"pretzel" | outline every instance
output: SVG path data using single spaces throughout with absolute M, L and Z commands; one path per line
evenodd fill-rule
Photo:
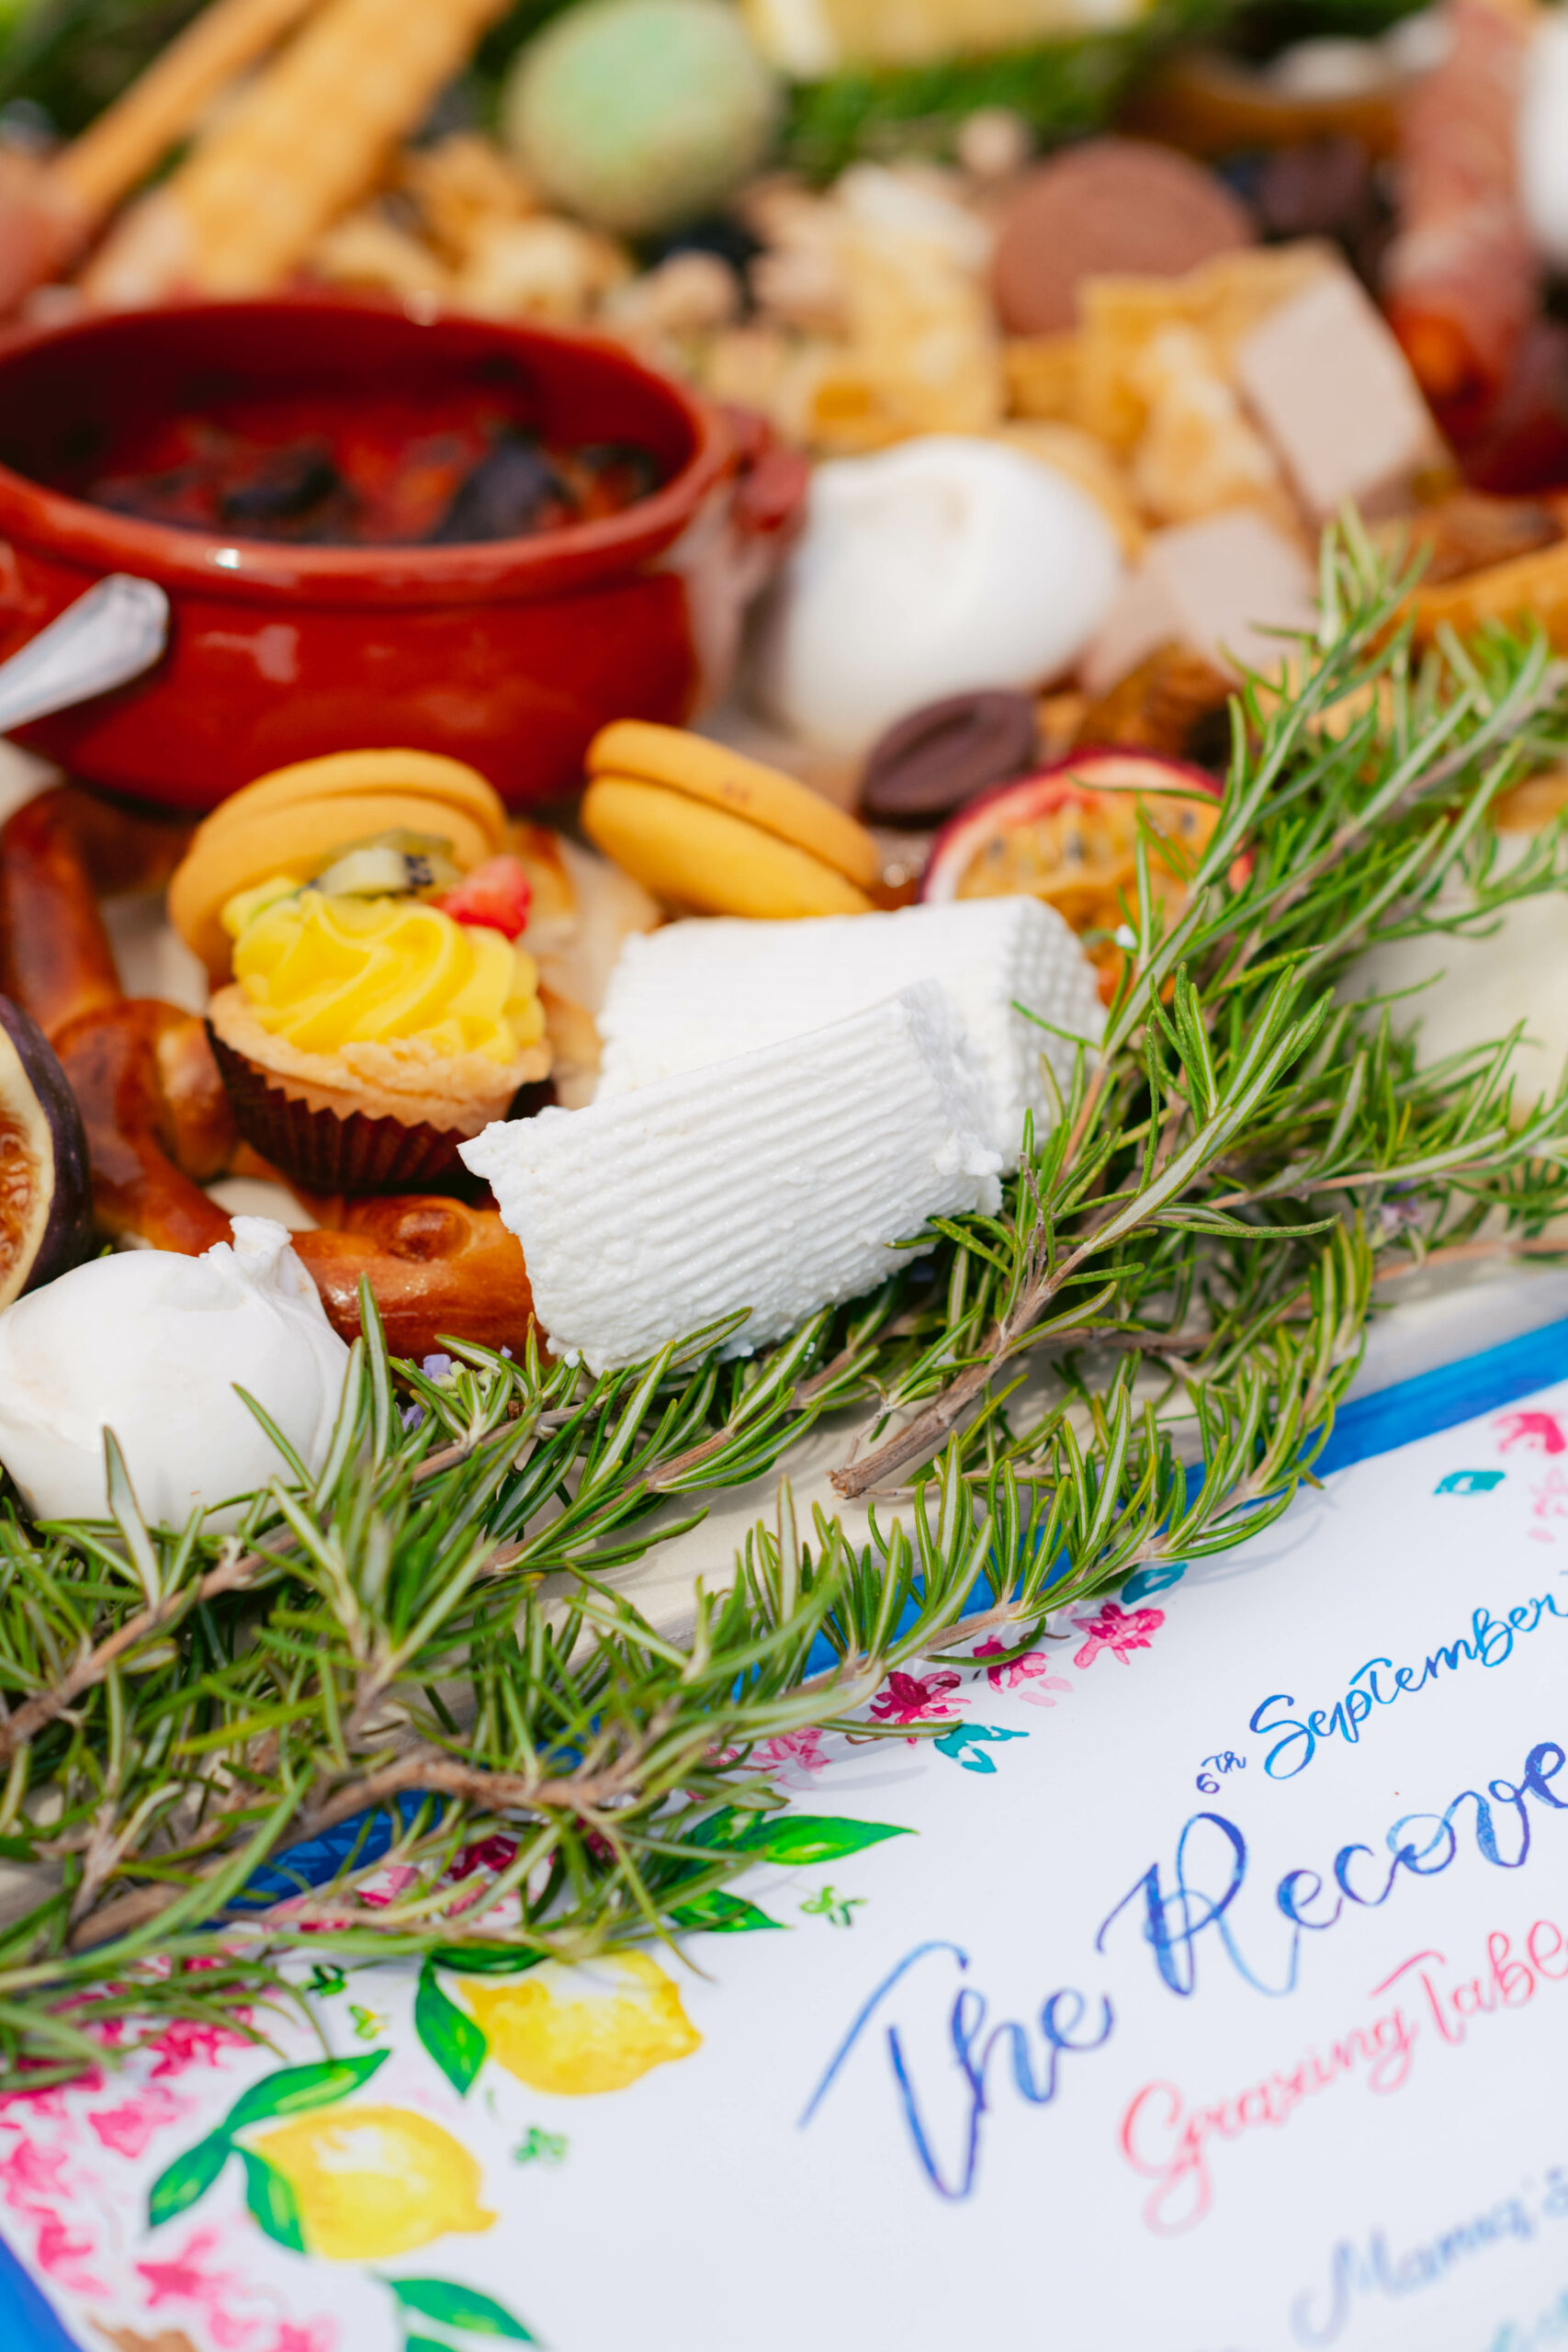
M 155 886 L 180 854 L 184 837 L 175 828 L 123 814 L 69 786 L 59 786 L 23 805 L 0 830 L 0 988 L 31 1013 L 53 1046 L 79 1102 L 87 1135 L 96 1221 L 104 1233 L 191 1255 L 231 1238 L 231 1218 L 201 1189 L 244 1160 L 202 1019 L 170 1003 L 124 996 L 97 901 L 97 890 Z M 350 1340 L 360 1332 L 358 1278 L 367 1275 L 392 1352 L 419 1359 L 446 1336 L 494 1347 L 521 1345 L 532 1317 L 531 1294 L 520 1247 L 494 1212 L 443 1196 L 408 1195 L 304 1203 L 335 1220 L 293 1238 L 335 1329 Z

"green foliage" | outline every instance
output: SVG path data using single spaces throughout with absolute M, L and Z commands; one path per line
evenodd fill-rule
M 680 1930 L 731 1933 L 779 1928 L 783 1925 L 750 1900 L 728 1894 L 722 1889 L 711 1888 L 694 1901 L 675 1904 L 667 1912 L 671 1926 Z
M 303 2221 L 295 2192 L 285 2176 L 254 2151 L 239 2150 L 245 2176 L 247 2210 L 265 2233 L 290 2252 L 305 2253 Z
M 482 2066 L 488 2052 L 487 2039 L 476 2021 L 448 1998 L 439 1984 L 434 1961 L 427 1957 L 421 1971 L 414 2004 L 414 2025 L 421 2042 L 460 2097 L 465 2097 Z
M 818 178 L 830 177 L 861 154 L 947 153 L 962 119 L 980 108 L 1004 107 L 1021 115 L 1046 148 L 1104 128 L 1131 85 L 1178 40 L 1213 30 L 1234 13 L 1235 0 L 1157 0 L 1143 17 L 1124 28 L 1079 33 L 986 56 L 956 57 L 908 67 L 846 68 L 823 80 L 801 85 L 793 91 L 784 142 L 788 161 Z
M 1289 1508 L 1355 1371 L 1378 1283 L 1432 1256 L 1555 1248 L 1546 1227 L 1568 1204 L 1568 1094 L 1520 1097 L 1507 1040 L 1421 1069 L 1405 1007 L 1367 996 L 1354 972 L 1364 948 L 1417 933 L 1483 932 L 1512 899 L 1568 884 L 1561 825 L 1505 863 L 1485 812 L 1516 773 L 1562 754 L 1564 676 L 1540 639 L 1496 630 L 1419 654 L 1396 617 L 1401 593 L 1348 526 L 1325 545 L 1322 628 L 1288 696 L 1251 681 L 1235 707 L 1235 752 L 1217 825 L 1168 930 L 1147 888 L 1125 911 L 1126 965 L 1100 1050 L 1082 1052 L 1048 1132 L 1031 1138 L 998 1215 L 943 1220 L 927 1254 L 898 1253 L 884 1289 L 750 1359 L 721 1360 L 718 1326 L 634 1369 L 594 1379 L 525 1348 L 515 1361 L 455 1342 L 446 1382 L 389 1361 L 369 1299 L 330 1458 L 313 1486 L 287 1473 L 251 1499 L 236 1536 L 142 1527 L 123 1480 L 104 1524 L 43 1528 L 0 1509 L 0 1830 L 41 1863 L 36 1907 L 0 1931 L 0 2072 L 27 2063 L 33 2086 L 102 2061 L 105 2025 L 128 2047 L 176 2015 L 216 2025 L 291 1998 L 286 1960 L 429 1959 L 418 2010 L 428 2048 L 459 2090 L 475 2078 L 483 2041 L 434 1973 L 503 1973 L 671 1933 L 768 1925 L 731 1885 L 759 1860 L 791 1869 L 839 1860 L 897 1830 L 790 1815 L 748 1759 L 758 1745 L 813 1725 L 903 1738 L 865 1713 L 888 1673 L 995 1638 L 1016 1655 L 1066 1609 L 1243 1541 Z M 650 1623 L 613 1577 L 700 1519 L 711 1494 L 767 1474 L 830 1414 L 845 1454 L 837 1489 L 864 1510 L 796 1514 L 788 1484 L 678 1640 Z M 295 1848 L 335 1836 L 349 1842 L 329 1883 L 254 1876 Z M 210 2146 L 170 2167 L 153 2196 L 180 2211 L 217 2176 Z M 366 1898 L 389 1862 L 411 1872 L 391 1902 Z
M 246 2175 L 248 2210 L 270 2236 L 294 2251 L 304 2251 L 301 2222 L 293 2191 L 282 2175 L 254 2152 L 236 2146 L 236 2134 L 251 2126 L 333 2104 L 363 2086 L 389 2054 L 383 2051 L 364 2057 L 333 2060 L 280 2069 L 248 2087 L 232 2105 L 220 2126 L 167 2166 L 152 2184 L 149 2193 L 149 2227 L 156 2226 L 187 2211 L 216 2182 L 231 2154 L 238 2152 Z
M 227 2132 L 220 2132 L 209 2136 L 166 2167 L 152 2187 L 149 2198 L 149 2227 L 156 2226 L 176 2217 L 198 2200 L 219 2177 L 232 2150 Z
M 386 2281 L 401 2310 L 464 2333 L 488 2338 L 532 2344 L 537 2340 L 502 2304 L 477 2290 L 435 2278 L 403 2278 Z
M 57 130 L 68 135 L 80 130 L 134 79 L 197 12 L 203 0 L 24 0 L 0 13 L 0 104 L 24 99 L 42 108 Z

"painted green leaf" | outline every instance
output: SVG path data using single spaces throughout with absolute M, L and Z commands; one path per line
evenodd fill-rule
M 361 2056 L 340 2058 L 279 2070 L 244 2091 L 225 2118 L 224 2132 L 231 2136 L 246 2127 L 267 2119 L 301 2112 L 335 2102 L 363 2085 L 385 2062 L 390 2051 L 383 2050 Z
M 385 2282 L 404 2310 L 458 2331 L 530 2344 L 539 2340 L 501 2303 L 477 2290 L 440 2278 L 386 2278 Z
M 728 1849 L 741 1843 L 744 1832 L 757 1822 L 757 1815 L 727 1804 L 718 1808 L 693 1828 L 682 1832 L 682 1843 L 707 1849 Z
M 488 2050 L 487 2038 L 478 2024 L 446 1995 L 438 1982 L 434 1965 L 427 1959 L 420 1974 L 413 2011 L 415 2029 L 424 2048 L 460 2097 L 466 2095 L 483 2064 Z
M 403 2340 L 402 2352 L 455 2352 L 450 2338 L 439 2339 L 421 2334 L 407 2334 Z
M 475 1944 L 435 1948 L 428 1957 L 434 1965 L 468 1974 L 517 1973 L 537 1965 L 547 1956 L 542 1949 Z
M 749 1901 L 719 1890 L 711 1890 L 672 1909 L 669 1915 L 672 1924 L 683 1929 L 730 1932 L 781 1928 L 784 1925 Z
M 897 1836 L 913 1833 L 899 1826 L 841 1818 L 785 1815 L 766 1815 L 755 1822 L 736 1842 L 738 1849 L 762 1860 L 788 1867 L 804 1867 L 840 1859 Z
M 211 2187 L 220 2174 L 231 2152 L 227 2132 L 219 2130 L 175 2160 L 152 2183 L 149 2195 L 149 2227 L 155 2227 L 186 2211 Z
M 292 2252 L 302 2254 L 306 2251 L 302 2215 L 292 2186 L 281 2172 L 254 2152 L 242 2149 L 240 2153 L 245 2168 L 248 2210 L 262 2230 L 274 2241 Z

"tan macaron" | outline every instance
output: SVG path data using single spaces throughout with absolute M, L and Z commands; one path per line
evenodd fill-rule
M 683 911 L 774 919 L 871 911 L 881 866 L 874 842 L 854 820 L 785 774 L 685 730 L 625 719 L 602 729 L 590 746 L 586 763 L 591 780 L 581 804 L 581 824 L 596 845 L 662 901 Z
M 221 909 L 234 895 L 280 875 L 302 883 L 320 872 L 344 845 L 400 829 L 446 841 L 454 864 L 466 872 L 505 847 L 506 813 L 498 795 L 477 771 L 445 756 L 408 750 L 339 752 L 281 769 L 253 782 L 221 804 L 199 827 L 169 887 L 168 911 L 174 928 L 218 981 L 229 975 L 231 943 L 220 924 Z

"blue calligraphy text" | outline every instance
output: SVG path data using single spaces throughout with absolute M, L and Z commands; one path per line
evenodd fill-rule
M 1432 1686 L 1444 1675 L 1456 1675 L 1463 1663 L 1495 1668 L 1512 1657 L 1518 1636 L 1533 1634 L 1546 1617 L 1568 1620 L 1568 1613 L 1549 1592 L 1510 1608 L 1504 1619 L 1494 1618 L 1484 1606 L 1473 1610 L 1469 1634 L 1428 1655 L 1418 1672 L 1408 1664 L 1395 1668 L 1388 1657 L 1373 1657 L 1355 1671 L 1343 1696 L 1330 1708 L 1318 1708 L 1292 1715 L 1297 1702 L 1290 1693 L 1275 1692 L 1261 1702 L 1251 1714 L 1249 1729 L 1274 1741 L 1265 1758 L 1265 1771 L 1276 1780 L 1293 1778 L 1311 1763 L 1322 1741 L 1336 1736 L 1354 1746 L 1376 1707 L 1385 1707 Z

